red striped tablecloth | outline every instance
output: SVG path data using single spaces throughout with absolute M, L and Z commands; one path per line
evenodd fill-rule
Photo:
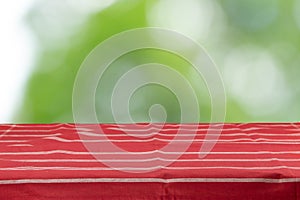
M 300 199 L 300 123 L 259 123 L 257 124 L 225 124 L 219 137 L 207 142 L 213 142 L 218 139 L 210 152 L 203 158 L 199 158 L 201 147 L 205 141 L 209 124 L 163 124 L 152 124 L 142 128 L 127 124 L 118 125 L 114 124 L 104 124 L 91 126 L 103 131 L 104 135 L 97 135 L 98 131 L 83 125 L 79 129 L 73 124 L 47 124 L 0 125 L 0 199 L 206 199 L 270 199 L 275 200 L 289 199 L 293 200 Z M 178 144 L 188 144 L 185 151 L 167 148 L 172 142 Z M 109 150 L 108 143 L 116 146 L 120 151 L 113 152 Z M 177 136 L 179 127 L 181 127 L 181 135 Z M 196 135 L 190 136 L 196 130 Z M 131 152 L 129 157 L 126 152 Z

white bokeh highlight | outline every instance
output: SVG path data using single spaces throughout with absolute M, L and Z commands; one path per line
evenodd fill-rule
M 290 96 L 290 92 L 282 72 L 278 66 L 276 61 L 268 51 L 255 46 L 244 46 L 232 50 L 226 57 L 224 65 L 224 78 L 227 91 L 248 113 L 254 116 L 267 115 L 278 112 L 285 104 Z
M 189 0 L 185 1 L 177 0 L 162 0 L 157 3 L 149 10 L 148 15 L 148 22 L 150 26 L 167 28 L 178 32 L 188 36 L 196 40 L 213 39 L 212 36 L 213 34 L 215 38 L 216 33 L 218 33 L 224 28 L 226 23 L 223 14 L 223 12 L 219 4 L 212 0 Z
M 22 99 L 24 89 L 24 85 L 30 72 L 32 59 L 33 59 L 34 44 L 30 32 L 26 27 L 26 23 L 24 21 L 24 17 L 34 1 L 30 0 L 21 0 L 19 1 L 2 1 L 0 4 L 0 25 L 1 23 L 0 52 L 1 56 L 0 63 L 0 91 L 1 95 L 0 102 L 1 106 L 0 119 L 0 123 L 7 123 L 12 121 L 13 114 L 17 109 L 21 99 Z

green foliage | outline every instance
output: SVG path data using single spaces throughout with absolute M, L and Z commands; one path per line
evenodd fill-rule
M 113 35 L 129 29 L 149 26 L 147 11 L 159 1 L 133 0 L 120 0 L 103 10 L 89 14 L 87 20 L 74 28 L 67 29 L 77 18 L 66 22 L 66 26 L 62 25 L 57 27 L 53 26 L 53 22 L 59 25 L 63 15 L 53 19 L 51 23 L 46 23 L 52 16 L 41 14 L 41 3 L 37 4 L 30 14 L 28 20 L 36 36 L 38 51 L 34 70 L 27 84 L 22 106 L 15 119 L 16 122 L 31 122 L 40 123 L 63 122 L 72 122 L 72 95 L 73 85 L 78 69 L 89 52 L 101 42 Z M 268 52 L 274 58 L 286 86 L 286 98 L 273 106 L 281 107 L 275 111 L 264 114 L 263 110 L 257 109 L 255 114 L 251 113 L 251 108 L 240 102 L 225 82 L 228 100 L 226 121 L 286 121 L 299 119 L 300 104 L 298 100 L 300 96 L 299 84 L 300 62 L 298 58 L 300 37 L 299 29 L 291 13 L 296 1 L 267 1 L 251 0 L 243 1 L 230 0 L 215 2 L 223 11 L 227 23 L 225 29 L 217 39 L 208 37 L 207 41 L 198 41 L 205 44 L 209 52 L 216 61 L 222 74 L 226 74 L 226 60 L 230 51 L 241 46 L 254 46 Z M 201 121 L 209 121 L 211 108 L 209 94 L 203 81 L 192 69 L 189 63 L 179 57 L 167 52 L 156 51 L 150 49 L 129 53 L 121 57 L 113 63 L 105 78 L 99 84 L 96 96 L 96 107 L 100 122 L 114 122 L 110 110 L 110 98 L 113 87 L 120 76 L 134 66 L 141 64 L 154 62 L 167 65 L 178 71 L 189 80 L 195 89 L 200 100 L 199 104 Z M 168 90 L 156 85 L 149 85 L 141 88 L 133 95 L 129 103 L 131 113 L 134 121 L 149 121 L 148 110 L 153 104 L 162 104 L 165 108 L 168 115 L 167 122 L 180 122 L 180 108 L 175 96 Z M 67 11 L 73 13 L 72 8 L 64 7 L 61 12 Z M 56 29 L 61 32 L 53 34 L 51 29 Z M 268 80 L 268 74 L 262 75 Z M 256 93 L 260 93 L 259 86 Z M 233 77 L 240 74 L 232 74 Z M 46 3 L 52 4 L 50 0 Z M 151 76 L 145 74 L 141 76 Z

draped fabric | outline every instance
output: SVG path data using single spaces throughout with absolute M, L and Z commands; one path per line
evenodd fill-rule
M 248 124 L 224 124 L 222 132 L 211 140 L 206 138 L 209 124 L 141 124 L 137 126 L 130 124 L 106 124 L 82 125 L 76 128 L 76 124 L 21 124 L 17 125 L 9 124 L 0 125 L 0 199 L 169 199 L 214 199 L 218 200 L 229 199 L 259 199 L 276 200 L 289 199 L 293 200 L 300 199 L 300 123 L 252 123 Z M 167 148 L 172 142 L 177 145 L 188 144 L 185 151 L 180 151 L 176 148 Z M 209 152 L 200 152 L 201 147 L 205 142 L 214 144 Z M 108 142 L 123 151 L 113 152 L 106 148 Z M 126 152 L 131 152 L 130 156 L 126 156 Z M 207 155 L 201 158 L 203 153 Z M 181 128 L 180 134 L 177 132 Z

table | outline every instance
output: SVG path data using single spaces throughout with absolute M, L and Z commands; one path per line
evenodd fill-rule
M 136 125 L 130 124 L 6 124 L 0 125 L 0 199 L 151 199 L 234 199 L 257 199 L 278 200 L 287 199 L 293 200 L 300 199 L 300 123 L 234 123 L 230 124 L 217 124 L 212 128 L 207 124 L 140 124 Z M 206 152 L 201 149 L 206 142 L 212 149 Z M 219 136 L 217 127 L 222 128 Z M 213 130 L 209 134 L 206 130 Z

